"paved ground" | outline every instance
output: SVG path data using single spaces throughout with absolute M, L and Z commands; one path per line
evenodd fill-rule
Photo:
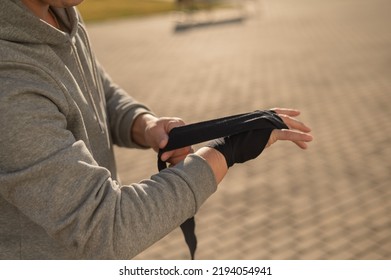
M 241 21 L 237 20 L 237 14 L 199 14 L 193 21 L 193 27 L 175 32 L 175 16 L 171 15 L 90 25 L 90 35 L 98 57 L 115 79 L 136 98 L 150 105 L 158 115 L 180 116 L 189 123 L 251 110 L 282 106 L 302 109 L 302 120 L 310 124 L 316 138 L 309 150 L 303 152 L 290 143 L 281 143 L 268 150 L 257 160 L 232 169 L 215 194 L 201 209 L 196 218 L 199 241 L 197 259 L 391 259 L 391 77 L 391 18 L 389 14 L 391 2 L 386 0 L 333 0 L 325 1 L 303 0 L 264 0 L 257 14 Z M 117 149 L 117 157 L 123 182 L 130 183 L 147 177 L 156 171 L 155 155 L 151 152 L 128 151 Z M 188 255 L 180 230 L 176 230 L 136 258 L 140 259 L 187 259 Z

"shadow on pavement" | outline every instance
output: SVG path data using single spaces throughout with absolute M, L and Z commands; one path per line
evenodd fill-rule
M 189 31 L 193 29 L 197 29 L 211 27 L 215 27 L 224 25 L 239 24 L 243 23 L 246 19 L 245 17 L 236 17 L 234 18 L 227 19 L 221 20 L 213 20 L 202 22 L 177 23 L 174 27 L 174 33 L 179 33 Z

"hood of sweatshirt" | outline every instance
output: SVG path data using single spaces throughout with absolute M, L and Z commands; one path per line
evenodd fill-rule
M 105 92 L 103 88 L 101 68 L 97 64 L 93 53 L 90 47 L 88 36 L 76 8 L 51 8 L 64 31 L 55 28 L 36 16 L 19 0 L 0 0 L 0 67 L 3 71 L 1 75 L 13 75 L 14 82 L 12 87 L 7 88 L 8 80 L 2 81 L 2 90 L 0 94 L 4 94 L 27 87 L 36 93 L 52 101 L 65 116 L 69 117 L 78 112 L 82 113 L 83 121 L 87 133 L 81 133 L 80 139 L 90 139 L 85 141 L 90 151 L 97 151 L 99 141 L 107 146 L 111 146 L 108 131 L 108 122 L 106 114 Z M 69 119 L 68 127 L 75 135 L 81 130 L 77 127 L 72 127 Z M 95 153 L 96 158 L 107 157 L 104 153 L 100 154 Z M 49 83 L 36 83 L 41 79 Z M 107 160 L 97 160 L 101 163 Z
M 0 14 L 0 39 L 25 44 L 40 44 L 59 45 L 73 39 L 78 29 L 79 18 L 75 8 L 60 9 L 52 8 L 55 12 L 59 20 L 66 26 L 70 33 L 60 31 L 52 27 L 47 23 L 37 17 L 32 13 L 22 4 L 20 0 L 0 0 L 1 5 Z M 15 31 L 15 26 L 17 26 L 19 30 Z
M 15 50 L 14 55 L 11 54 L 11 58 L 3 57 L 3 59 L 13 61 L 17 55 L 16 59 L 29 63 L 38 64 L 35 62 L 30 62 L 29 59 L 34 59 L 39 62 L 42 58 L 46 59 L 49 71 L 55 70 L 61 68 L 63 64 L 68 65 L 69 59 L 76 63 L 77 67 L 70 69 L 71 73 L 79 73 L 76 78 L 90 104 L 100 128 L 103 133 L 105 120 L 104 109 L 104 96 L 99 79 L 98 71 L 94 56 L 90 48 L 87 34 L 82 25 L 77 9 L 75 7 L 65 8 L 67 9 L 50 7 L 66 32 L 55 28 L 46 22 L 34 15 L 20 0 L 0 0 L 1 5 L 0 14 L 0 40 L 9 43 L 9 48 Z M 20 54 L 24 54 L 26 58 L 22 59 Z M 60 72 L 56 75 L 64 77 Z M 23 50 L 16 49 L 18 48 L 24 46 Z M 34 49 L 35 53 L 28 53 Z M 45 65 L 43 60 L 41 66 Z M 56 61 L 59 62 L 56 68 Z

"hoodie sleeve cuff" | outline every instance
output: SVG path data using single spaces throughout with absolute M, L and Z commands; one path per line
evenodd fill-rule
M 169 168 L 172 172 L 176 173 L 180 176 L 186 181 L 192 192 L 194 196 L 195 206 L 195 212 L 197 212 L 200 207 L 217 189 L 217 185 L 216 180 L 214 174 L 212 170 L 208 164 L 205 159 L 195 154 L 191 154 L 186 157 L 185 160 L 178 164 L 173 168 Z

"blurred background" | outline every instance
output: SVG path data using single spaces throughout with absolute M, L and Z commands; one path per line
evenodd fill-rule
M 306 152 L 301 150 L 291 143 L 278 143 L 265 151 L 259 158 L 242 165 L 235 165 L 219 187 L 218 191 L 203 205 L 196 216 L 198 241 L 197 259 L 391 259 L 391 112 L 390 108 L 391 96 L 391 1 L 385 0 L 272 0 L 249 0 L 225 2 L 201 3 L 202 8 L 178 7 L 173 1 L 97 0 L 85 0 L 80 9 L 86 20 L 93 47 L 98 58 L 114 79 L 134 97 L 147 104 L 160 116 L 179 116 L 189 123 L 260 109 L 276 107 L 288 107 L 300 109 L 302 113 L 300 119 L 312 127 L 315 139 Z M 118 167 L 123 183 L 137 182 L 157 172 L 155 152 L 116 149 Z M 188 259 L 189 255 L 180 230 L 176 229 L 135 259 Z

